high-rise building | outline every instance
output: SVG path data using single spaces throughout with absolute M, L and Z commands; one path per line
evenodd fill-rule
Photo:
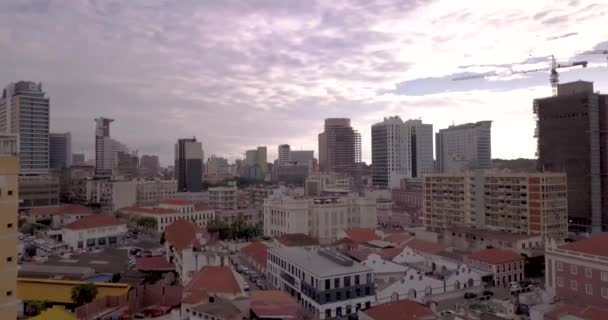
M 491 156 L 491 121 L 478 121 L 480 122 L 457 125 L 453 125 L 436 133 L 436 139 L 435 143 L 436 149 L 437 164 L 436 171 L 441 173 L 452 172 L 457 172 L 470 169 L 488 169 L 492 167 Z
M 197 142 L 196 138 L 187 138 L 183 139 L 179 139 L 177 144 L 175 146 L 175 177 L 178 182 L 178 192 L 200 192 L 202 189 L 202 180 L 203 172 L 202 167 L 203 155 L 202 142 Z
M 72 163 L 71 136 L 70 132 L 65 133 L 49 133 L 49 148 L 50 168 L 54 170 L 60 170 L 69 167 Z
M 95 139 L 95 175 L 98 177 L 111 177 L 114 166 L 113 160 L 112 147 L 113 142 L 110 136 L 110 123 L 114 121 L 113 119 L 105 118 L 102 117 L 95 119 L 96 124 Z
M 281 166 L 288 164 L 291 160 L 290 159 L 290 145 L 286 144 L 283 144 L 278 146 L 278 165 Z
M 402 178 L 420 177 L 424 174 L 433 173 L 433 129 L 431 124 L 423 124 L 421 120 L 410 120 L 403 122 L 398 116 L 394 116 L 372 126 L 372 185 L 387 188 L 398 188 Z
M 18 303 L 16 290 L 17 282 L 17 255 L 18 219 L 17 213 L 19 200 L 18 189 L 19 159 L 17 152 L 18 147 L 16 134 L 0 134 L 0 243 L 0 251 L 3 261 L 0 265 L 0 313 L 3 319 L 16 319 Z
M 147 178 L 160 176 L 160 167 L 159 160 L 158 156 L 154 155 L 142 155 L 140 159 L 140 173 L 139 171 L 140 176 Z
M 244 165 L 247 166 L 252 166 L 256 164 L 257 158 L 257 150 L 253 149 L 254 150 L 246 150 L 245 155 Z
M 344 118 L 329 118 L 325 119 L 324 132 L 318 135 L 319 159 L 319 168 L 321 172 L 345 173 L 350 175 L 357 176 L 358 163 L 361 163 L 361 138 L 359 133 L 350 126 L 350 119 Z
M 72 155 L 72 160 L 71 164 L 74 165 L 81 165 L 85 163 L 85 155 L 82 153 L 75 153 L 73 154 Z
M 27 81 L 20 81 L 11 84 L 4 89 L 0 101 L 0 132 L 11 134 L 18 134 L 19 156 L 20 174 L 44 174 L 49 172 L 49 118 L 50 100 L 46 96 L 41 84 Z
M 568 181 L 568 214 L 570 222 L 570 226 L 573 231 L 588 231 L 597 232 L 608 229 L 608 140 L 605 134 L 608 130 L 608 95 L 595 93 L 592 82 L 578 81 L 559 85 L 557 96 L 534 100 L 534 112 L 537 117 L 537 126 L 536 131 L 538 146 L 538 158 L 537 165 L 539 170 L 549 172 L 566 172 Z
M 290 162 L 300 165 L 310 165 L 310 162 L 314 160 L 314 150 L 292 150 L 291 149 L 289 159 L 290 157 Z
M 256 163 L 264 173 L 266 173 L 268 165 L 267 158 L 267 147 L 265 146 L 258 146 L 256 152 Z
M 129 179 L 137 178 L 139 175 L 139 158 L 136 152 L 129 152 L 119 151 L 117 154 L 117 159 L 116 174 L 124 178 Z
M 561 242 L 567 236 L 568 226 L 567 214 L 568 210 L 566 175 L 562 173 L 508 173 L 477 170 L 470 172 L 455 174 L 430 174 L 423 177 L 423 222 L 430 231 L 441 232 L 451 226 L 469 226 L 532 235 L 538 235 Z

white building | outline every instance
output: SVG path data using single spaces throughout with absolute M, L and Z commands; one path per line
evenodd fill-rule
M 94 214 L 91 208 L 82 205 L 74 204 L 61 204 L 61 205 L 37 207 L 32 208 L 24 212 L 23 214 L 28 222 L 43 223 L 51 226 L 54 228 L 59 228 L 69 224 L 90 215 Z
M 383 122 L 377 123 L 372 126 L 372 185 L 387 188 L 398 188 L 402 178 L 420 177 L 425 174 L 433 173 L 433 128 L 431 124 L 423 124 L 421 120 L 409 120 L 404 122 L 397 116 L 385 118 Z
M 478 122 L 459 125 L 455 126 L 453 125 L 436 133 L 436 146 L 437 168 L 436 172 L 442 173 L 453 172 L 457 172 L 469 169 L 488 169 L 492 167 L 491 158 L 491 121 L 480 121 Z
M 309 175 L 305 182 L 305 193 L 312 196 L 315 195 L 319 195 L 323 193 L 349 193 L 353 184 L 353 180 L 350 176 L 342 174 L 328 173 L 317 173 L 319 174 Z
M 200 227 L 206 227 L 208 223 L 215 218 L 215 210 L 201 205 L 195 205 L 192 201 L 177 199 L 163 200 L 157 207 L 129 207 L 121 209 L 120 212 L 131 217 L 140 217 L 153 218 L 156 222 L 154 231 L 158 233 L 164 232 L 167 226 L 181 219 L 193 222 L 195 224 Z
M 113 212 L 122 208 L 133 206 L 137 203 L 137 181 L 123 181 L 101 180 L 86 180 L 85 194 L 84 198 L 88 204 L 97 204 L 101 206 L 102 211 L 107 212 Z
M 156 179 L 154 180 L 141 180 L 137 181 L 137 205 L 142 206 L 153 206 L 164 200 L 171 199 L 175 198 L 175 194 L 177 193 L 177 180 L 172 179 L 170 180 L 162 180 Z
M 308 311 L 313 313 L 321 320 L 356 314 L 358 310 L 370 308 L 375 302 L 374 274 L 371 268 L 362 265 L 336 252 L 322 249 L 317 250 L 298 247 L 277 247 L 268 249 L 267 278 L 271 286 L 287 292 L 293 296 L 297 296 L 300 304 Z
M 287 165 L 290 161 L 290 145 L 288 144 L 283 144 L 278 146 L 278 162 L 279 166 Z
M 118 164 L 118 152 L 129 153 L 128 148 L 123 144 L 115 140 L 110 137 L 110 123 L 115 120 L 101 117 L 95 119 L 96 124 L 95 137 L 95 175 L 99 177 L 104 177 L 108 178 L 115 174 Z
M 232 210 L 238 208 L 238 188 L 235 186 L 223 186 L 221 187 L 213 187 L 208 189 L 209 202 L 210 206 L 216 209 L 225 210 Z
M 283 192 L 276 192 L 264 201 L 264 234 L 275 237 L 285 234 L 302 233 L 318 239 L 322 243 L 329 243 L 335 241 L 339 230 L 352 228 L 377 228 L 376 200 L 352 194 L 341 196 L 298 197 L 289 195 Z
M 126 222 L 118 219 L 111 215 L 103 214 L 94 214 L 82 218 L 74 222 L 63 227 L 62 232 L 62 240 L 73 250 L 111 246 L 122 243 L 123 239 L 127 232 L 127 226 Z

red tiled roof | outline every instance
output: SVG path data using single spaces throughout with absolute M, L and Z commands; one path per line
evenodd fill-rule
M 250 306 L 251 311 L 259 318 L 273 318 L 282 319 L 286 318 L 293 319 L 299 319 L 300 316 L 304 315 L 304 309 L 299 305 L 295 299 L 285 292 L 278 290 L 257 290 L 255 291 L 251 291 Z
M 319 245 L 318 240 L 308 235 L 300 233 L 293 234 L 283 234 L 276 240 L 283 245 L 288 247 L 297 246 L 315 246 Z
M 190 200 L 184 199 L 168 199 L 160 201 L 160 204 L 173 205 L 183 206 L 190 205 L 194 205 L 194 202 Z
M 385 235 L 398 234 L 402 234 L 407 232 L 402 229 L 398 228 L 384 228 L 386 229 L 382 229 L 382 231 Z
M 174 265 L 168 262 L 165 256 L 151 256 L 149 257 L 142 257 L 136 258 L 135 265 L 135 269 L 142 271 L 165 271 L 174 269 Z
M 600 256 L 608 257 L 608 246 L 606 245 L 608 242 L 608 233 L 604 233 L 602 234 L 595 235 L 585 239 L 576 241 L 559 246 L 559 248 L 564 250 L 575 251 L 581 253 Z
M 182 303 L 187 304 L 194 304 L 192 305 L 198 304 L 206 300 L 208 300 L 209 296 L 209 295 L 206 291 L 201 289 L 202 290 L 194 289 L 194 288 L 190 290 L 183 293 L 182 302 Z
M 129 211 L 138 213 L 155 214 L 173 214 L 177 213 L 177 211 L 172 209 L 162 208 L 158 208 L 138 207 L 129 207 L 121 209 L 121 211 Z
M 344 230 L 348 238 L 357 243 L 361 243 L 373 240 L 381 240 L 379 236 L 376 234 L 374 229 L 368 228 L 352 228 L 350 229 Z
M 545 319 L 553 320 L 557 320 L 566 315 L 572 315 L 580 317 L 584 319 L 591 320 L 603 320 L 608 319 L 608 310 L 597 306 L 581 306 L 564 303 L 561 303 L 552 310 L 545 314 Z
M 400 300 L 398 301 L 377 305 L 363 312 L 374 320 L 407 320 L 436 319 L 436 317 L 430 308 L 416 302 L 409 300 Z
M 408 234 L 403 233 L 401 234 L 392 234 L 385 237 L 384 240 L 385 241 L 391 242 L 400 245 L 398 244 L 402 244 L 414 238 L 412 236 Z
M 263 242 L 257 241 L 259 242 L 254 242 L 244 247 L 240 250 L 242 254 L 247 255 L 251 257 L 260 265 L 265 269 L 267 265 L 267 254 L 268 248 Z
M 195 210 L 199 211 L 208 210 L 213 210 L 213 208 L 207 203 L 195 203 L 194 206 Z
M 490 249 L 485 249 L 474 252 L 467 257 L 471 260 L 476 260 L 484 262 L 491 264 L 498 264 L 516 261 L 524 260 L 524 257 L 510 250 L 507 250 L 495 248 L 488 248 Z
M 380 254 L 383 258 L 392 260 L 394 258 L 400 254 L 403 250 L 405 248 L 401 247 L 395 247 L 393 248 L 389 248 L 381 249 Z
M 62 204 L 60 205 L 48 206 L 36 207 L 32 208 L 27 211 L 27 215 L 28 214 L 36 215 L 41 214 L 94 214 L 93 210 L 89 207 L 83 205 L 77 204 Z
M 447 250 L 449 246 L 441 244 L 423 240 L 416 239 L 412 239 L 404 244 L 404 246 L 409 247 L 413 250 L 417 252 L 425 253 L 430 254 L 437 254 Z
M 111 226 L 122 225 L 126 225 L 125 221 L 118 219 L 112 215 L 108 214 L 92 214 L 84 217 L 63 227 L 69 229 L 76 230 L 93 228 Z
M 189 221 L 184 219 L 179 219 L 171 224 L 165 228 L 165 237 L 166 241 L 173 245 L 176 249 L 181 251 L 191 245 L 193 245 L 197 234 L 205 234 L 201 228 Z
M 242 293 L 241 289 L 237 281 L 233 272 L 230 267 L 216 266 L 206 266 L 194 274 L 192 279 L 185 288 L 185 291 L 198 290 L 202 290 L 212 295 L 215 294 L 238 294 Z

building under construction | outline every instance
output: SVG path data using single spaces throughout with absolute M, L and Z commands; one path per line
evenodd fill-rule
M 578 232 L 598 232 L 608 229 L 608 140 L 606 136 L 608 123 L 608 96 L 593 92 L 593 82 L 578 81 L 559 85 L 556 96 L 534 100 L 534 112 L 537 117 L 536 135 L 538 144 L 538 170 L 549 172 L 567 172 L 568 211 L 570 230 Z
M 350 126 L 350 119 L 344 118 L 329 118 L 325 119 L 324 132 L 319 134 L 319 168 L 321 172 L 326 172 L 347 174 L 353 176 L 357 182 L 360 175 L 361 149 L 361 137 L 359 133 Z

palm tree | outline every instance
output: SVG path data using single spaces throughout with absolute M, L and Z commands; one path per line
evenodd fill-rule
M 84 283 L 74 286 L 71 291 L 71 298 L 74 303 L 80 306 L 93 301 L 98 294 L 98 290 L 94 283 Z

